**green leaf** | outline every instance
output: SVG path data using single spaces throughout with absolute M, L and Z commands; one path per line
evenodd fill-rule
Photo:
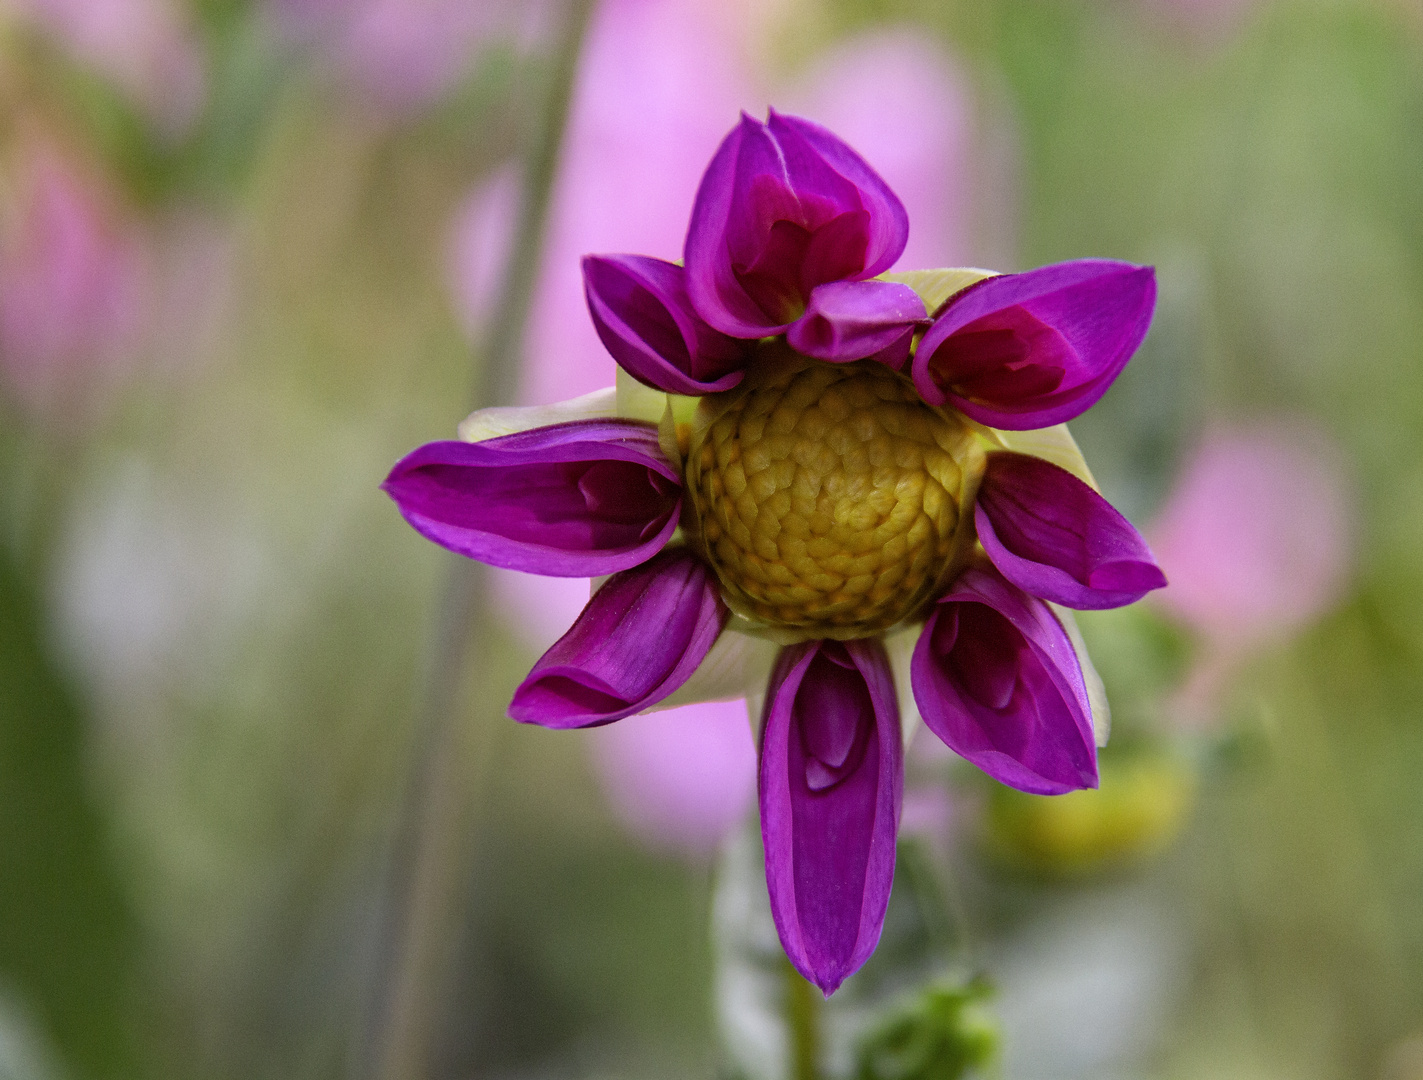
M 138 1076 L 130 993 L 137 955 L 137 921 L 127 903 L 106 840 L 103 820 L 90 791 L 84 743 L 84 718 L 79 702 L 44 649 L 40 608 L 26 578 L 6 554 L 0 554 L 0 981 L 14 989 L 46 1033 L 57 1044 L 73 1077 L 114 1078 Z

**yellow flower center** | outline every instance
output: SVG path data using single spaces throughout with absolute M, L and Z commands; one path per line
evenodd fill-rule
M 766 345 L 745 381 L 734 390 L 702 400 L 688 445 L 686 477 L 695 529 L 731 608 L 782 642 L 815 638 L 848 639 L 875 635 L 918 613 L 957 573 L 972 541 L 970 505 L 983 469 L 983 453 L 968 423 L 955 412 L 925 405 L 909 380 L 873 360 L 831 365 L 797 355 L 782 345 Z

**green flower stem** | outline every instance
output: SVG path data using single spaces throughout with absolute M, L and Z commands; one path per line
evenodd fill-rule
M 362 1074 L 375 1080 L 420 1080 L 431 1073 L 431 1051 L 438 1037 L 441 1005 L 449 1000 L 450 943 L 458 938 L 456 921 L 476 802 L 490 754 L 489 737 L 468 725 L 462 706 L 466 686 L 478 681 L 466 661 L 488 656 L 487 642 L 480 641 L 487 603 L 487 577 L 482 566 L 451 555 L 416 727 L 412 771 L 390 862 L 388 954 L 376 976 L 369 1029 L 362 1049 Z M 471 395 L 474 408 L 511 399 L 516 387 L 524 336 L 578 59 L 593 0 L 567 0 L 562 32 L 553 55 L 542 115 L 524 156 L 522 201 L 512 252 Z
M 788 1040 L 789 1080 L 821 1080 L 819 1064 L 821 1047 L 820 1034 L 820 1019 L 821 999 L 818 991 L 786 960 L 784 966 L 786 979 L 785 1012 Z

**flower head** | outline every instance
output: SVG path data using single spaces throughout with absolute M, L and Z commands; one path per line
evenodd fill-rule
M 1144 336 L 1155 298 L 1151 269 L 1093 259 L 1002 277 L 974 269 L 885 274 L 903 249 L 909 228 L 901 203 L 861 157 L 823 127 L 773 112 L 766 125 L 745 116 L 717 151 L 695 198 L 684 266 L 636 255 L 587 256 L 583 264 L 587 302 L 600 338 L 621 367 L 617 387 L 555 407 L 483 410 L 461 425 L 462 442 L 429 443 L 399 462 L 384 485 L 413 527 L 441 545 L 494 565 L 564 576 L 610 575 L 573 627 L 536 664 L 509 707 L 514 719 L 558 728 L 598 726 L 649 709 L 749 695 L 760 697 L 758 782 L 768 887 L 780 939 L 795 966 L 828 995 L 865 962 L 878 941 L 891 886 L 903 785 L 904 715 L 917 713 L 948 746 L 1004 784 L 1050 795 L 1097 785 L 1096 746 L 1106 733 L 1105 700 L 1067 608 L 1118 607 L 1166 583 L 1141 537 L 1099 494 L 1065 426 L 1103 393 Z

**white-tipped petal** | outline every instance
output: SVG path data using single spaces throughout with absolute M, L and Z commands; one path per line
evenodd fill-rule
M 656 423 L 660 423 L 668 408 L 668 394 L 639 382 L 618 366 L 615 380 L 617 416 L 627 419 Z
M 1051 602 L 1047 602 L 1066 632 L 1079 660 L 1088 697 L 1096 743 L 1099 747 L 1107 745 L 1111 723 L 1110 711 L 1103 682 L 1092 661 L 1072 610 Z
M 884 636 L 884 645 L 889 658 L 899 709 L 903 741 L 907 750 L 912 738 L 923 722 L 913 693 L 911 681 L 911 662 L 914 650 L 923 629 L 923 624 L 914 624 L 892 632 Z
M 1007 431 L 996 429 L 987 429 L 1004 450 L 1038 457 L 1062 468 L 1083 481 L 1100 493 L 1098 486 L 1066 424 L 1060 424 L 1048 428 L 1020 431 Z
M 908 285 L 923 301 L 927 312 L 932 315 L 952 296 L 978 281 L 997 275 L 997 272 L 975 268 L 943 268 L 939 269 L 890 272 L 881 275 L 876 279 Z
M 744 697 L 749 698 L 764 694 L 780 646 L 766 639 L 728 629 L 723 631 L 697 670 L 677 691 L 650 708 L 649 712 L 702 702 L 732 700 Z
M 561 423 L 592 419 L 612 418 L 618 416 L 614 389 L 609 387 L 572 399 L 543 406 L 509 407 L 494 407 L 476 411 L 459 424 L 457 431 L 459 439 L 468 442 L 479 442 L 498 437 Z

